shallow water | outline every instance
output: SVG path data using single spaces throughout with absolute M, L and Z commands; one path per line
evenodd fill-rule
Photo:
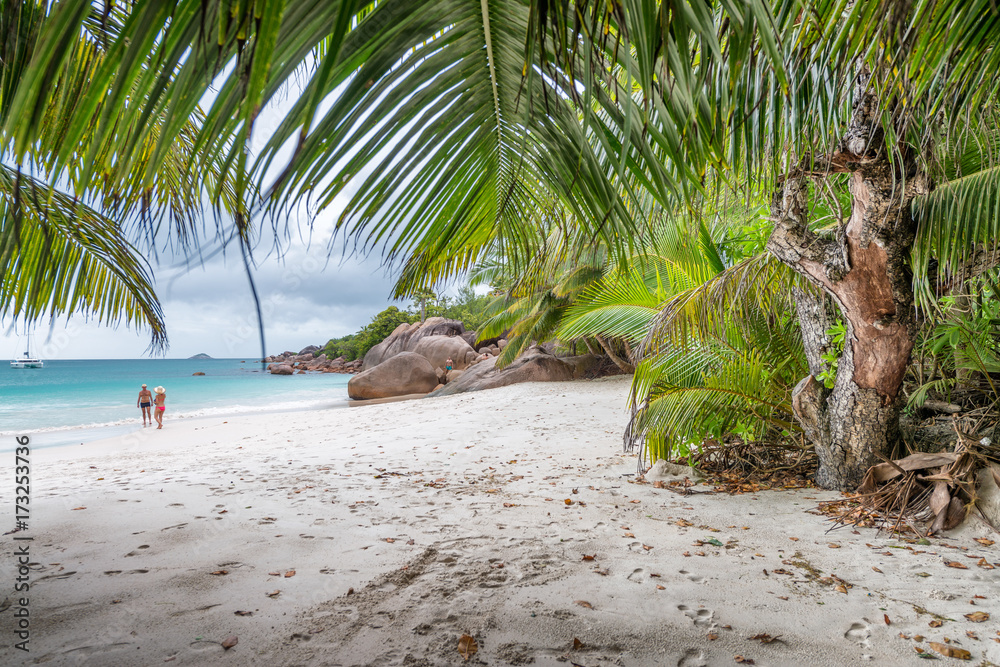
M 0 364 L 0 450 L 13 448 L 12 434 L 35 433 L 34 441 L 40 444 L 65 444 L 78 439 L 78 435 L 64 432 L 87 428 L 90 436 L 107 437 L 141 425 L 141 412 L 135 405 L 143 382 L 151 390 L 159 384 L 166 389 L 167 420 L 174 419 L 278 410 L 311 409 L 346 405 L 349 375 L 312 373 L 290 376 L 272 376 L 251 360 L 229 359 L 196 360 L 180 359 L 116 359 L 112 360 L 51 360 L 41 369 L 13 369 L 5 362 Z M 196 372 L 204 372 L 205 376 L 192 376 Z

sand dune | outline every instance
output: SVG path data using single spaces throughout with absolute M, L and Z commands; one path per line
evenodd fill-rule
M 336 410 L 166 423 L 165 429 L 32 454 L 30 653 L 16 651 L 11 612 L 0 614 L 0 659 L 5 664 L 90 665 L 586 665 L 731 665 L 739 655 L 760 665 L 909 665 L 945 637 L 980 661 L 1000 662 L 1000 547 L 979 544 L 974 537 L 992 537 L 986 527 L 974 522 L 954 537 L 913 545 L 870 530 L 826 532 L 830 526 L 808 510 L 834 493 L 805 490 L 734 496 L 707 494 L 688 497 L 632 482 L 637 462 L 620 451 L 628 380 L 616 377 L 602 381 L 521 385 L 475 394 Z M 2 595 L 12 600 L 16 563 L 9 557 L 0 560 Z M 473 636 L 479 649 L 466 663 L 457 650 L 462 634 Z M 975 610 L 995 616 L 982 624 L 965 620 Z M 13 507 L 12 484 L 1 488 L 4 507 Z M 239 643 L 227 651 L 220 643 L 232 635 Z M 764 634 L 779 638 L 769 644 L 750 638 Z

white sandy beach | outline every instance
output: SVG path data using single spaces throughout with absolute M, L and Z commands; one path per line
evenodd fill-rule
M 952 537 L 916 546 L 867 530 L 837 529 L 808 510 L 838 494 L 807 489 L 736 496 L 713 494 L 687 496 L 631 482 L 637 460 L 621 453 L 628 378 L 516 386 L 472 394 L 338 410 L 174 421 L 167 412 L 166 427 L 80 446 L 39 450 L 32 455 L 29 531 L 3 537 L 5 555 L 0 561 L 1 596 L 16 606 L 13 536 L 31 536 L 30 654 L 15 649 L 13 606 L 0 614 L 0 663 L 63 665 L 606 665 L 733 665 L 739 655 L 760 665 L 908 665 L 920 662 L 916 650 L 947 639 L 972 653 L 972 664 L 1000 663 L 1000 544 L 985 547 L 973 538 L 1000 539 L 975 518 Z M 475 638 L 479 651 L 465 663 L 457 649 L 463 633 Z M 14 502 L 12 474 L 0 494 L 11 528 Z M 964 619 L 975 610 L 992 614 L 984 623 Z M 780 637 L 770 644 L 749 638 L 763 634 Z M 227 651 L 220 643 L 233 635 L 239 643 Z

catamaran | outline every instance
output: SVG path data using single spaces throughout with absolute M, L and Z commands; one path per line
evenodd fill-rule
M 10 362 L 12 368 L 44 368 L 44 363 L 39 358 L 30 356 L 30 337 L 29 337 L 23 357 L 15 359 Z

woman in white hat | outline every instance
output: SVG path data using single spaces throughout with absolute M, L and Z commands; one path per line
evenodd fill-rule
M 165 389 L 161 386 L 157 386 L 154 390 L 156 395 L 154 400 L 155 410 L 155 418 L 158 424 L 157 428 L 162 430 L 163 424 L 163 417 L 165 410 Z

